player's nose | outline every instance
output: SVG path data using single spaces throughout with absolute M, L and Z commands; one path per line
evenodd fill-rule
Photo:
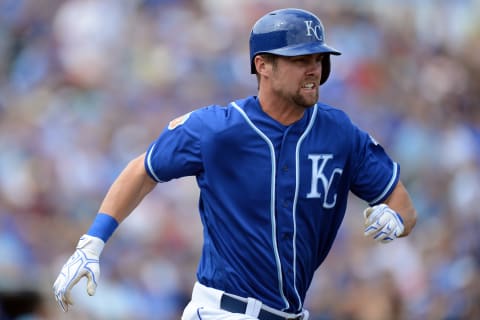
M 306 70 L 306 74 L 309 76 L 314 76 L 320 78 L 322 71 L 322 60 L 323 56 L 315 54 L 314 55 L 310 55 L 308 61 Z

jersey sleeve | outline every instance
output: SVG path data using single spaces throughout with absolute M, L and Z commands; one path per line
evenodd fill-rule
M 146 153 L 145 160 L 145 168 L 148 174 L 157 182 L 165 182 L 177 178 L 197 175 L 202 169 L 200 143 L 202 124 L 199 115 L 199 111 L 193 111 L 171 121 L 156 140 L 151 143 Z
M 351 189 L 354 194 L 366 201 L 372 206 L 383 202 L 391 193 L 399 180 L 400 174 L 400 166 L 390 158 L 381 145 L 371 136 L 367 133 L 356 127 L 355 126 L 356 135 L 355 143 L 356 142 L 353 160 L 354 166 L 354 173 Z

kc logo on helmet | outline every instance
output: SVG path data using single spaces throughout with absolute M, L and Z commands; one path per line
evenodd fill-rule
M 323 35 L 322 28 L 320 24 L 317 24 L 313 26 L 313 21 L 311 20 L 306 20 L 305 23 L 307 31 L 307 36 L 312 36 L 312 35 L 319 41 L 323 41 Z

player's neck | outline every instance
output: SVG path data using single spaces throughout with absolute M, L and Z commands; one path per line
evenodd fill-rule
M 260 106 L 265 113 L 275 120 L 284 125 L 290 125 L 296 122 L 302 118 L 306 109 L 295 105 L 289 102 L 284 99 L 276 99 L 268 98 L 259 94 L 258 98 Z

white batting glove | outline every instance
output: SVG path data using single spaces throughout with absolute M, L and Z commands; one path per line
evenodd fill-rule
M 71 288 L 78 283 L 82 277 L 87 277 L 87 293 L 92 297 L 95 293 L 98 279 L 100 275 L 99 258 L 105 244 L 100 238 L 95 237 L 88 235 L 83 235 L 80 239 L 77 245 L 76 250 L 62 268 L 53 286 L 55 298 L 64 312 L 68 311 L 69 305 L 73 305 L 73 301 L 71 297 Z
M 376 206 L 368 208 L 364 210 L 365 225 L 364 234 L 366 236 L 373 236 L 373 239 L 382 243 L 387 243 L 392 241 L 401 235 L 405 229 L 402 217 L 398 213 L 393 210 L 386 204 L 381 204 Z

